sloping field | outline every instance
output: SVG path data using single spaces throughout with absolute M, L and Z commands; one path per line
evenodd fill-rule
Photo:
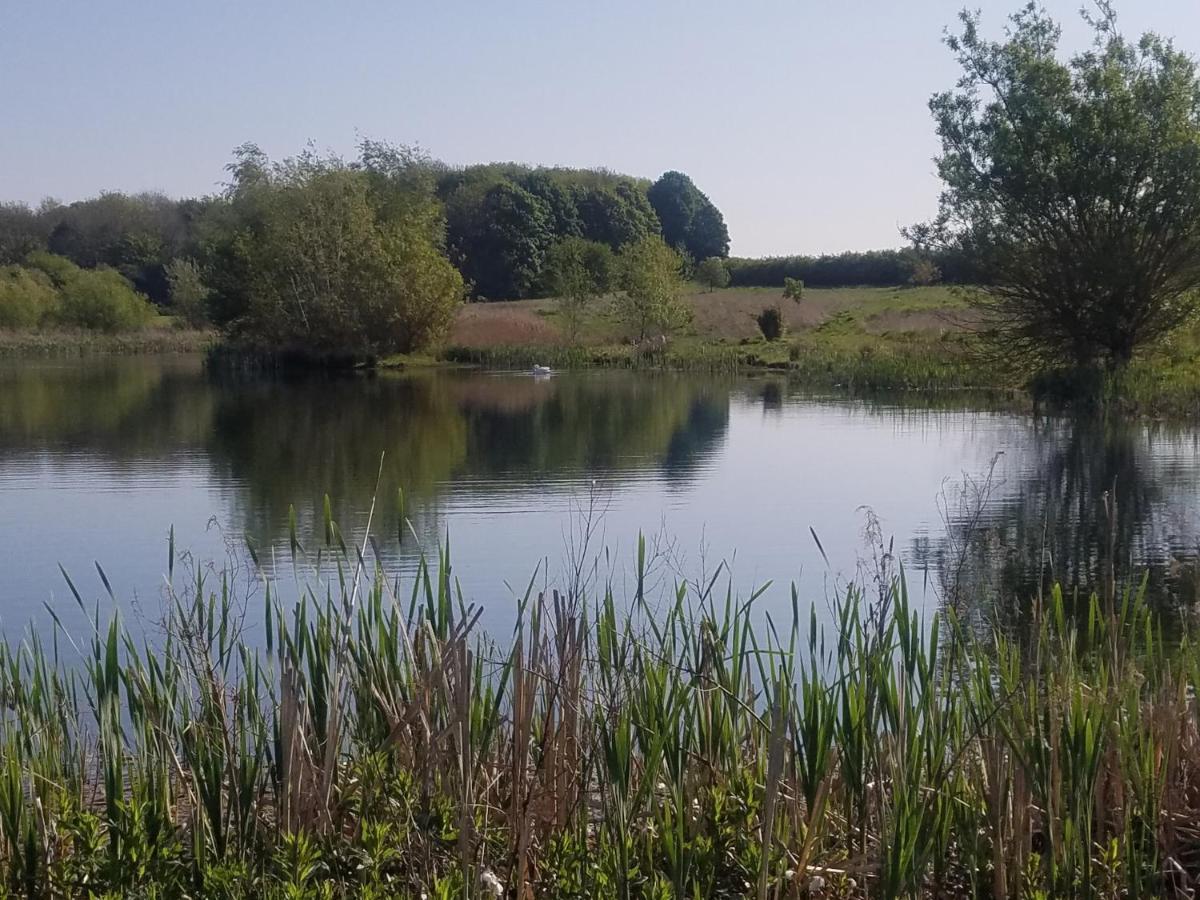
M 926 287 L 809 289 L 800 304 L 783 298 L 781 290 L 766 288 L 734 288 L 708 292 L 697 289 L 685 297 L 694 310 L 694 336 L 703 340 L 737 341 L 759 337 L 755 317 L 765 307 L 778 303 L 790 332 L 799 335 L 836 321 L 868 334 L 907 332 L 937 334 L 961 328 L 966 320 L 963 302 L 949 287 Z M 482 348 L 510 345 L 557 345 L 565 342 L 553 300 L 536 300 L 467 304 L 460 312 L 448 342 L 452 346 Z M 626 337 L 608 313 L 608 303 L 601 299 L 583 324 L 582 342 L 586 344 L 618 343 Z

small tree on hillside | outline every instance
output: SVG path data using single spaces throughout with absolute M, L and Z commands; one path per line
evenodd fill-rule
M 805 285 L 803 280 L 789 277 L 785 277 L 783 295 L 785 299 L 789 299 L 798 304 L 803 298 Z
M 920 256 L 914 262 L 909 281 L 912 286 L 928 286 L 936 284 L 941 279 L 941 273 L 938 267 L 928 257 Z
M 547 289 L 555 297 L 571 343 L 577 342 L 582 316 L 595 299 L 610 291 L 614 256 L 607 245 L 579 238 L 567 238 L 552 247 L 548 255 L 544 276 Z
M 958 251 L 977 263 L 988 281 L 973 297 L 1004 357 L 1036 365 L 1124 366 L 1137 349 L 1169 333 L 1193 313 L 1200 281 L 1200 86 L 1194 61 L 1152 33 L 1131 44 L 1116 31 L 1114 11 L 1108 0 L 1098 0 L 1099 16 L 1086 18 L 1095 29 L 1095 47 L 1064 62 L 1056 56 L 1060 29 L 1034 2 L 1015 15 L 1003 43 L 982 38 L 977 14 L 962 13 L 962 32 L 946 40 L 964 70 L 956 88 L 930 100 L 942 149 L 937 166 L 944 185 L 937 220 L 907 231 L 916 244 Z
M 681 273 L 682 263 L 679 254 L 664 243 L 660 237 L 650 236 L 626 246 L 619 256 L 619 273 L 621 292 L 616 299 L 615 310 L 619 319 L 636 334 L 640 342 L 653 333 L 666 334 L 679 330 L 691 322 L 691 309 L 682 299 L 684 284 Z
M 707 286 L 710 293 L 715 289 L 727 287 L 732 279 L 726 261 L 718 257 L 709 257 L 700 262 L 696 270 L 700 281 Z

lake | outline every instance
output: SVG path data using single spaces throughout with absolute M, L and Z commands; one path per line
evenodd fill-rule
M 360 536 L 369 519 L 388 568 L 403 576 L 448 538 L 462 594 L 485 608 L 484 626 L 503 630 L 527 585 L 564 586 L 580 557 L 621 592 L 630 581 L 639 532 L 646 537 L 654 584 L 707 579 L 725 562 L 738 592 L 773 581 L 760 603 L 767 609 L 788 609 L 787 582 L 798 581 L 803 596 L 819 602 L 846 579 L 870 578 L 889 543 L 916 597 L 929 609 L 957 589 L 982 614 L 1017 623 L 1039 585 L 1052 577 L 1093 585 L 1112 540 L 1119 572 L 1148 572 L 1156 603 L 1190 603 L 1195 597 L 1194 561 L 1200 536 L 1200 431 L 1192 427 L 1044 418 L 979 408 L 941 408 L 810 395 L 781 378 L 597 371 L 551 376 L 450 370 L 288 380 L 209 377 L 196 357 L 0 361 L 0 622 L 8 635 L 48 623 L 47 603 L 70 624 L 80 615 L 59 566 L 69 572 L 85 601 L 111 604 L 95 564 L 99 562 L 126 617 L 150 621 L 161 603 L 170 529 L 190 555 L 177 568 L 245 558 L 248 540 L 266 567 L 287 577 L 291 570 L 289 508 L 294 506 L 298 539 L 311 552 L 324 543 L 323 497 L 346 536 Z M 397 488 L 403 486 L 412 531 L 398 542 Z M 1106 514 L 1106 492 L 1116 498 L 1116 516 Z

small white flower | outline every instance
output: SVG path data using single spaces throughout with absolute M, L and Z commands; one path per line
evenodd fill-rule
M 808 888 L 808 892 L 811 894 L 818 894 L 823 892 L 826 887 L 826 881 L 824 877 L 819 875 L 814 875 L 809 879 Z
M 790 868 L 785 871 L 784 876 L 787 881 L 793 881 L 796 875 L 796 871 Z
M 481 870 L 479 880 L 482 888 L 486 893 L 495 898 L 503 897 L 504 893 L 504 886 L 497 876 L 489 870 Z

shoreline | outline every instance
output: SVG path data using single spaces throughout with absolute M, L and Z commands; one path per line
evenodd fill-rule
M 61 356 L 122 355 L 151 355 L 202 352 L 215 344 L 218 339 L 216 332 L 205 330 L 165 328 L 159 327 L 142 331 L 107 334 L 81 330 L 28 331 L 21 330 L 11 331 L 0 330 L 0 358 L 37 358 Z
M 1146 420 L 1200 421 L 1200 329 L 1186 329 L 1177 339 L 1137 360 L 1118 377 L 1095 373 L 1088 377 L 1059 373 L 1023 382 L 976 357 L 966 332 L 950 330 L 867 330 L 859 320 L 864 313 L 827 309 L 828 318 L 799 326 L 776 341 L 711 331 L 681 336 L 663 345 L 619 341 L 598 319 L 576 345 L 567 344 L 557 332 L 555 314 L 545 301 L 520 301 L 525 316 L 536 316 L 548 331 L 544 334 L 511 334 L 490 344 L 454 332 L 442 346 L 422 352 L 388 356 L 345 368 L 386 371 L 450 368 L 521 369 L 541 365 L 557 370 L 603 369 L 781 375 L 813 390 L 829 390 L 853 396 L 885 394 L 926 398 L 967 394 L 987 395 L 1032 412 L 1124 415 Z M 105 334 L 80 330 L 0 331 L 0 359 L 201 353 L 220 346 L 221 336 L 214 330 L 181 329 L 165 324 L 135 332 Z M 481 311 L 476 303 L 463 308 L 462 322 L 478 324 L 480 315 L 511 315 L 512 302 Z M 719 305 L 720 292 L 702 296 Z

